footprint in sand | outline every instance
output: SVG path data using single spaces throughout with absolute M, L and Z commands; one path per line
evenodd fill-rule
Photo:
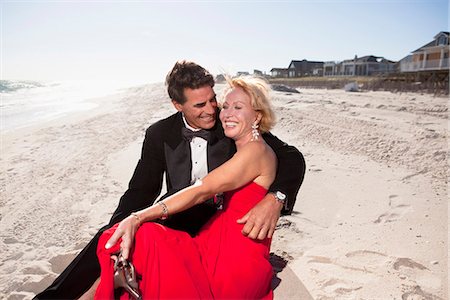
M 386 266 L 390 260 L 386 254 L 374 251 L 368 250 L 357 250 L 355 251 L 349 252 L 345 254 L 345 259 L 341 259 L 342 266 L 348 269 L 361 270 L 372 273 L 381 267 Z
M 312 258 L 307 262 L 310 263 L 320 263 L 327 264 L 331 264 L 334 262 L 331 259 L 331 258 L 320 256 L 309 256 Z
M 4 238 L 3 242 L 6 244 L 14 244 L 19 242 L 16 238 L 12 237 L 8 237 Z
M 399 219 L 400 217 L 400 215 L 393 213 L 388 212 L 380 215 L 374 222 L 375 224 L 382 223 L 386 223 L 395 221 Z
M 348 281 L 336 278 L 331 278 L 324 280 L 319 283 L 322 291 L 326 291 L 328 295 L 332 294 L 347 297 L 351 297 L 352 293 L 363 288 L 363 286 L 353 282 L 348 282 Z M 328 298 L 326 297 L 326 299 L 330 299 Z
M 308 263 L 323 264 L 327 264 L 336 266 L 336 267 L 351 271 L 362 272 L 362 274 L 370 274 L 375 272 L 381 267 L 387 266 L 390 261 L 389 257 L 386 254 L 374 251 L 366 250 L 359 250 L 346 253 L 344 257 L 332 258 L 321 256 L 310 256 L 310 260 L 308 260 Z
M 411 300 L 422 299 L 439 300 L 443 300 L 443 299 L 430 293 L 423 291 L 421 287 L 419 285 L 415 285 L 417 286 L 409 287 L 410 290 L 402 294 L 402 300 Z
M 428 270 L 428 268 L 427 268 L 421 264 L 416 262 L 411 259 L 407 258 L 397 258 L 394 263 L 392 267 L 396 270 L 400 270 L 402 268 L 407 268 L 423 270 Z
M 404 280 L 402 291 L 402 299 L 414 300 L 417 299 L 429 299 L 444 300 L 430 293 L 430 291 L 437 291 L 441 289 L 443 284 L 442 278 L 436 274 L 435 274 L 427 267 L 421 263 L 413 260 L 411 258 L 397 257 L 392 261 L 391 267 L 394 271 L 393 273 L 397 275 L 400 279 Z
M 392 222 L 398 220 L 408 211 L 410 206 L 405 204 L 401 203 L 402 199 L 397 195 L 390 195 L 389 198 L 389 207 L 388 211 L 378 216 L 378 217 L 373 223 L 377 224 L 384 223 Z

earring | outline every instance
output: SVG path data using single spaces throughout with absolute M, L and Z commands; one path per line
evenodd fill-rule
M 252 137 L 251 141 L 257 141 L 259 138 L 260 132 L 259 134 L 258 128 L 259 126 L 256 120 L 252 125 Z

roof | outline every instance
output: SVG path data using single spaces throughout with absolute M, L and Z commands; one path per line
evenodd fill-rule
M 441 35 L 445 35 L 447 38 L 447 45 L 449 45 L 449 32 L 443 31 L 441 31 L 436 35 L 432 41 L 413 51 L 412 52 L 412 53 L 424 50 L 426 48 L 433 47 L 437 46 L 438 39 Z
M 380 58 L 381 58 L 383 57 L 378 57 L 373 55 L 366 55 L 368 56 L 359 57 L 361 58 L 356 58 L 356 61 L 361 62 L 375 62 L 379 61 Z
M 286 71 L 289 69 L 283 68 L 273 68 L 269 71 L 271 72 L 276 71 Z
M 306 63 L 307 64 L 323 64 L 323 61 L 309 61 L 305 59 L 301 60 L 292 60 L 289 65 L 289 67 L 292 63 L 294 66 L 294 68 L 300 67 L 302 65 Z
M 413 57 L 414 56 L 410 54 L 406 56 L 399 61 L 400 62 L 411 62 Z
M 360 57 L 356 57 L 353 59 L 349 59 L 342 61 L 346 63 L 362 62 L 366 62 L 385 63 L 396 63 L 383 57 L 371 55 L 367 55 L 367 56 Z

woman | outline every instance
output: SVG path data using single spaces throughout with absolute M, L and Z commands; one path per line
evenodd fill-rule
M 132 214 L 117 225 L 104 233 L 100 239 L 97 253 L 102 269 L 101 280 L 96 293 L 98 299 L 113 298 L 113 260 L 109 257 L 120 249 L 124 258 L 131 257 L 137 273 L 143 277 L 138 286 L 144 298 L 166 298 L 219 299 L 224 298 L 257 299 L 274 297 L 270 288 L 272 270 L 269 260 L 270 240 L 257 241 L 245 237 L 241 232 L 243 226 L 235 221 L 264 197 L 276 174 L 276 157 L 271 148 L 259 136 L 261 132 L 269 131 L 274 122 L 274 116 L 268 100 L 269 89 L 262 79 L 246 77 L 229 80 L 230 87 L 226 90 L 220 117 L 226 136 L 233 139 L 236 144 L 237 152 L 230 160 L 193 185 L 150 207 Z M 177 231 L 149 221 L 155 220 L 187 209 L 210 198 L 214 195 L 226 190 L 223 210 L 218 213 L 205 225 L 197 236 L 192 238 L 185 232 Z

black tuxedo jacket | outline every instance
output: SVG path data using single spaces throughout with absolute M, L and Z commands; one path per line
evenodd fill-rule
M 110 221 L 111 225 L 120 221 L 133 212 L 152 205 L 161 192 L 164 173 L 167 187 L 167 195 L 171 194 L 190 185 L 191 177 L 191 157 L 190 144 L 183 138 L 181 129 L 184 125 L 182 114 L 179 112 L 152 125 L 147 129 L 140 159 L 129 183 L 129 188 L 121 198 L 119 204 Z M 302 154 L 294 147 L 287 145 L 271 134 L 264 134 L 263 136 L 267 143 L 272 147 L 278 158 L 278 169 L 275 182 L 271 186 L 270 191 L 283 191 L 287 196 L 288 202 L 287 209 L 282 210 L 282 214 L 289 214 L 293 208 L 299 188 L 303 180 L 305 169 L 305 164 Z M 212 202 L 208 201 L 170 217 L 165 223 L 169 227 L 186 231 L 194 235 L 199 229 L 214 213 L 216 209 Z M 215 126 L 211 129 L 207 147 L 207 154 L 208 172 L 219 166 L 232 157 L 236 150 L 234 141 L 225 136 L 220 122 L 218 119 Z

